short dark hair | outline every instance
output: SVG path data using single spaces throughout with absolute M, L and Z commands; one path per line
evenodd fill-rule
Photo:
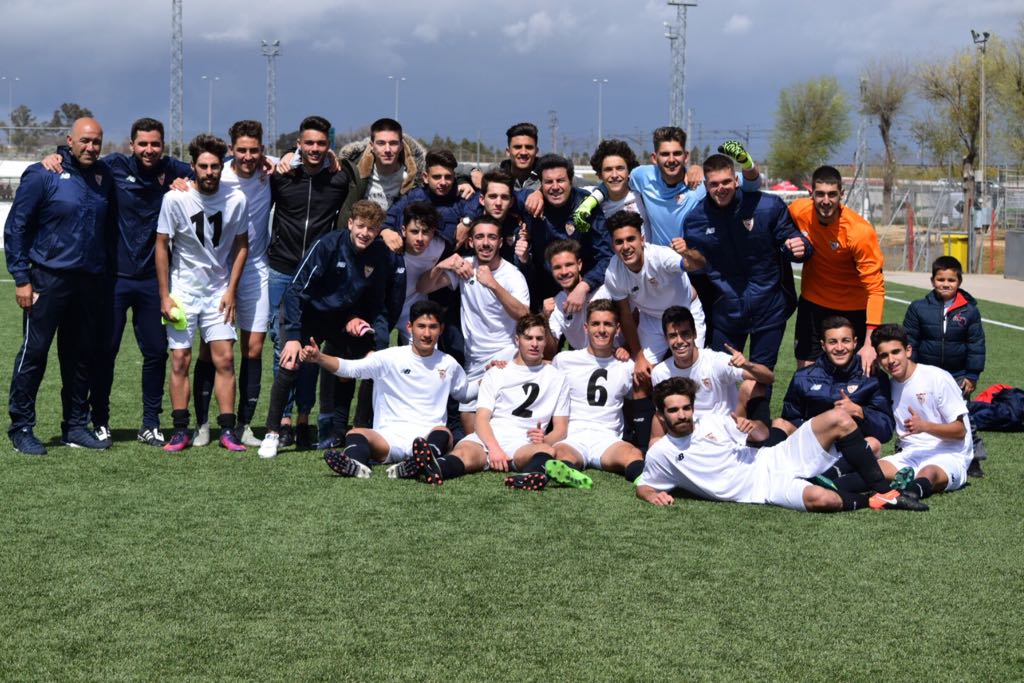
M 515 336 L 522 336 L 530 328 L 540 326 L 550 333 L 547 320 L 542 315 L 534 313 L 528 313 L 517 320 L 515 331 Z
M 829 330 L 838 329 L 844 327 L 849 327 L 850 329 L 856 331 L 851 321 L 846 317 L 839 315 L 832 315 L 827 317 L 822 321 L 821 328 L 821 339 L 824 340 L 825 332 Z
M 163 123 L 153 118 L 143 117 L 133 122 L 130 132 L 130 140 L 135 141 L 138 132 L 159 132 L 162 141 L 165 135 Z
M 735 167 L 732 159 L 724 154 L 712 154 L 704 160 L 702 166 L 705 176 L 711 173 L 726 170 L 735 171 Z
M 539 176 L 546 170 L 561 168 L 565 169 L 570 180 L 572 180 L 574 175 L 574 166 L 569 160 L 562 156 L 555 154 L 546 154 L 537 159 L 536 171 Z
M 962 265 L 958 259 L 952 256 L 940 256 L 932 263 L 932 277 L 933 279 L 940 270 L 952 270 L 956 273 L 958 281 L 962 283 L 963 275 Z
M 839 171 L 835 167 L 827 165 L 823 165 L 814 170 L 812 174 L 811 183 L 812 190 L 815 184 L 832 184 L 837 185 L 841 190 L 842 186 L 842 177 Z
M 412 304 L 409 311 L 409 322 L 411 323 L 420 318 L 425 316 L 432 317 L 442 324 L 444 323 L 444 318 L 445 310 L 442 305 L 434 301 L 427 299 L 423 299 Z
M 329 136 L 330 135 L 331 123 L 324 117 L 314 115 L 304 118 L 300 124 L 299 129 L 300 136 L 303 131 L 310 130 L 315 130 Z
M 522 136 L 528 136 L 532 138 L 536 144 L 538 140 L 538 129 L 535 124 L 528 122 L 520 122 L 513 125 L 507 129 L 506 134 L 508 144 L 510 144 L 513 137 Z
M 571 252 L 578 260 L 582 260 L 582 250 L 581 243 L 576 240 L 568 239 L 563 240 L 558 240 L 551 243 L 545 248 L 544 256 L 545 262 L 550 262 L 555 255 L 566 252 Z
M 609 236 L 613 235 L 615 230 L 627 227 L 633 227 L 643 235 L 642 227 L 645 220 L 638 213 L 627 210 L 621 210 L 609 217 L 605 223 L 605 228 Z
M 501 224 L 495 219 L 485 213 L 471 221 L 468 227 L 468 236 L 472 237 L 475 232 L 475 228 L 482 224 L 486 224 L 496 226 L 500 236 L 502 229 Z
M 398 133 L 400 140 L 403 134 L 402 125 L 395 119 L 385 117 L 375 120 L 370 127 L 370 139 L 372 141 L 377 133 L 389 131 Z
M 262 144 L 263 134 L 262 124 L 258 121 L 254 120 L 241 120 L 234 123 L 229 129 L 229 135 L 233 145 L 239 137 L 247 137 L 254 138 Z
M 458 164 L 454 155 L 449 149 L 432 149 L 427 152 L 425 158 L 424 169 L 428 169 L 434 166 L 441 166 L 453 172 Z
M 687 396 L 693 405 L 699 388 L 697 383 L 693 379 L 686 377 L 672 377 L 655 385 L 653 391 L 653 398 L 656 410 L 663 414 L 665 407 L 665 401 L 668 396 L 677 395 Z
M 656 152 L 661 143 L 672 141 L 678 142 L 685 150 L 687 137 L 685 131 L 678 127 L 674 126 L 664 126 L 654 130 L 652 137 L 653 147 Z
M 222 163 L 228 150 L 228 145 L 220 138 L 209 134 L 203 133 L 195 137 L 189 144 L 189 153 L 193 163 L 197 162 L 199 156 L 204 153 L 209 153 L 215 155 Z
M 663 312 L 661 321 L 663 334 L 667 334 L 669 325 L 674 325 L 681 326 L 688 323 L 696 333 L 696 324 L 691 311 L 687 307 L 676 305 L 669 307 Z
M 608 312 L 614 314 L 617 323 L 620 315 L 616 304 L 610 299 L 603 298 L 601 299 L 595 299 L 589 302 L 586 311 L 586 320 L 589 321 L 593 313 L 598 312 Z
M 408 225 L 415 221 L 420 223 L 436 232 L 440 223 L 440 218 L 437 209 L 428 201 L 417 201 L 408 203 L 403 211 L 403 227 Z
M 905 330 L 901 325 L 890 323 L 878 326 L 871 334 L 871 342 L 873 347 L 876 348 L 882 343 L 893 341 L 900 342 L 905 348 L 909 346 L 909 339 Z
M 488 186 L 492 183 L 504 184 L 508 187 L 511 193 L 513 193 L 515 184 L 511 175 L 503 171 L 495 170 L 484 174 L 481 180 L 480 189 L 481 193 L 486 194 L 488 190 Z
M 631 171 L 639 165 L 639 163 L 634 153 L 627 143 L 621 140 L 615 139 L 601 141 L 592 155 L 590 159 L 590 163 L 595 173 L 600 174 L 604 159 L 609 156 L 619 156 L 626 162 L 627 170 Z

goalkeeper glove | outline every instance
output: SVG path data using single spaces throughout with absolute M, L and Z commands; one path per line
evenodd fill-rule
M 718 147 L 718 152 L 727 155 L 741 165 L 742 170 L 748 170 L 753 168 L 754 164 L 753 160 L 740 142 L 735 140 L 728 140 Z
M 589 231 L 591 214 L 604 198 L 603 193 L 599 190 L 595 189 L 587 198 L 582 201 L 573 214 L 573 222 L 577 230 L 582 233 Z

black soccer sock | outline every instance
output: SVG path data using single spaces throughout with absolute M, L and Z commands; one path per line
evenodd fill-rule
M 223 413 L 218 415 L 217 419 L 217 423 L 221 430 L 233 430 L 236 425 L 236 415 L 232 413 Z
M 355 412 L 352 421 L 354 427 L 367 428 L 371 428 L 373 420 L 373 380 L 364 380 L 359 383 Z
M 240 365 L 238 387 L 239 396 L 238 407 L 238 417 L 241 424 L 250 424 L 254 415 L 261 388 L 262 358 L 244 358 Z
M 366 437 L 361 434 L 348 434 L 345 438 L 345 442 L 344 453 L 349 457 L 359 462 L 364 465 L 369 465 L 371 453 L 370 445 Z
M 882 473 L 877 460 L 859 428 L 836 440 L 835 445 L 838 450 L 856 472 L 861 475 L 867 487 L 879 493 L 884 493 L 892 489 Z
M 633 444 L 643 453 L 647 452 L 651 436 L 651 424 L 655 414 L 655 408 L 653 402 L 649 397 L 635 399 L 628 399 L 624 402 L 629 406 L 629 412 L 632 416 L 633 436 Z
M 861 493 L 869 488 L 860 474 L 853 472 L 854 473 L 845 474 L 835 478 L 830 477 L 833 481 L 839 490 L 854 493 Z M 827 474 L 822 476 L 828 476 Z
M 918 477 L 908 486 L 907 490 L 912 493 L 916 493 L 919 499 L 923 499 L 931 496 L 934 492 L 934 488 L 932 483 L 928 478 L 922 477 Z
M 439 429 L 435 429 L 430 432 L 425 439 L 427 443 L 436 448 L 438 454 L 444 453 L 448 448 L 450 437 L 447 430 Z
M 635 482 L 638 477 L 642 474 L 644 467 L 644 460 L 638 459 L 628 464 L 625 468 L 623 475 L 626 480 L 630 482 Z
M 763 448 L 774 446 L 786 440 L 789 435 L 784 430 L 774 427 L 770 427 L 768 437 L 759 446 Z
M 466 474 L 464 462 L 458 457 L 450 453 L 437 459 L 436 462 L 442 478 L 445 480 L 461 477 Z
M 840 490 L 837 492 L 842 500 L 843 511 L 851 511 L 867 507 L 868 503 L 868 498 L 865 494 Z
M 350 412 L 350 408 L 355 391 L 356 381 L 340 381 L 336 376 L 335 378 L 333 398 L 334 402 L 333 406 L 332 427 L 333 435 L 338 436 L 344 435 L 348 430 Z
M 212 362 L 198 359 L 195 366 L 193 380 L 193 403 L 196 415 L 197 425 L 202 425 L 208 423 L 209 417 L 209 411 L 215 376 L 215 368 Z
M 534 472 L 538 472 L 542 473 L 545 471 L 544 466 L 546 462 L 553 459 L 551 455 L 547 453 L 536 453 L 526 464 L 522 470 L 523 473 Z
M 756 396 L 749 399 L 746 406 L 746 415 L 748 419 L 759 421 L 766 425 L 771 426 L 770 399 L 763 396 Z
M 267 429 L 273 432 L 281 432 L 281 421 L 289 396 L 297 380 L 298 371 L 295 369 L 279 368 L 271 389 L 266 425 Z
M 834 480 L 838 479 L 846 475 L 852 474 L 854 470 L 846 460 L 840 457 L 832 466 L 822 473 L 822 475 Z
M 173 428 L 177 430 L 179 429 L 183 430 L 188 428 L 190 417 L 189 411 L 185 408 L 180 410 L 172 410 L 171 415 Z

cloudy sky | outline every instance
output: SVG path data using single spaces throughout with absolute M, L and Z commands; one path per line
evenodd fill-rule
M 669 48 L 662 24 L 676 16 L 663 0 L 570 0 L 559 4 L 534 0 L 501 3 L 441 0 L 426 3 L 403 0 L 294 0 L 288 3 L 265 0 L 184 1 L 185 125 L 187 137 L 206 128 L 208 89 L 202 75 L 218 76 L 213 98 L 215 131 L 223 133 L 234 119 L 265 118 L 265 60 L 260 54 L 259 39 L 281 39 L 283 52 L 278 61 L 278 131 L 293 130 L 304 115 L 315 112 L 330 118 L 338 130 L 350 130 L 394 111 L 394 86 L 387 76 L 402 76 L 399 117 L 412 135 L 430 137 L 435 133 L 501 143 L 508 123 L 530 119 L 543 126 L 542 146 L 549 149 L 548 110 L 557 110 L 561 133 L 580 145 L 595 135 L 597 124 L 597 77 L 609 79 L 604 88 L 604 134 L 647 135 L 668 116 Z M 689 13 L 687 105 L 694 109 L 694 134 L 706 130 L 704 143 L 722 137 L 721 131 L 751 129 L 755 156 L 767 152 L 767 136 L 756 132 L 771 128 L 779 89 L 801 79 L 832 73 L 852 95 L 859 71 L 869 59 L 898 55 L 913 61 L 939 57 L 970 46 L 970 28 L 1012 34 L 1024 12 L 1020 0 L 912 0 L 841 3 L 804 0 L 701 0 Z M 168 118 L 170 0 L 41 1 L 0 0 L 0 75 L 15 78 L 13 105 L 28 104 L 41 119 L 66 100 L 92 108 L 111 136 L 126 137 L 131 120 L 142 115 Z M 0 112 L 6 117 L 9 80 L 0 82 Z

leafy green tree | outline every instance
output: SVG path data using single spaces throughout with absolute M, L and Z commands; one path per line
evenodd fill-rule
M 850 135 L 849 108 L 843 93 L 834 77 L 823 77 L 798 83 L 780 91 L 769 159 L 775 174 L 795 182 L 806 179 L 815 168 L 826 162 Z

